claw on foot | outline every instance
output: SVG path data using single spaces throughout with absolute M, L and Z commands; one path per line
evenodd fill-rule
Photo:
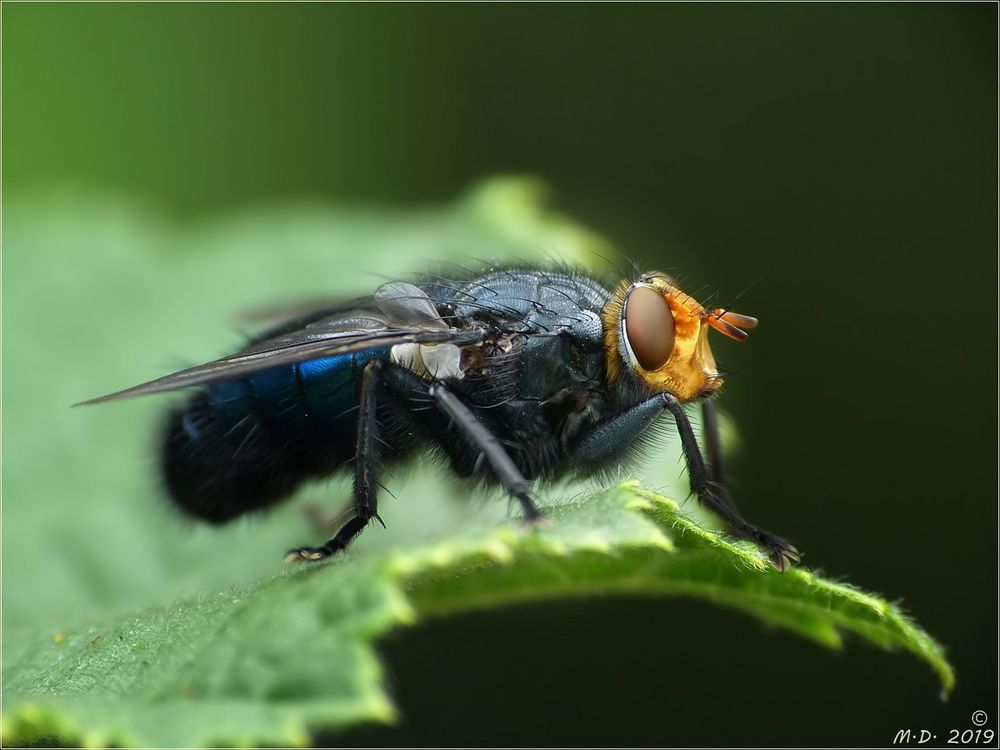
M 327 558 L 330 554 L 319 548 L 304 547 L 291 550 L 287 553 L 284 559 L 285 563 L 311 562 L 321 560 Z
M 791 544 L 782 538 L 743 522 L 737 526 L 730 526 L 730 531 L 737 537 L 751 541 L 763 552 L 770 562 L 778 572 L 783 573 L 793 565 L 801 563 L 801 553 Z
M 794 564 L 798 564 L 801 560 L 801 556 L 797 549 L 789 543 L 773 536 L 759 542 L 766 552 L 769 559 L 772 564 L 779 572 L 783 573 Z

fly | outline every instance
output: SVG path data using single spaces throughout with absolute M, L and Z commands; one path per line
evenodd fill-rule
M 791 544 L 743 520 L 724 487 L 714 397 L 722 383 L 707 339 L 710 328 L 741 342 L 758 320 L 724 309 L 705 309 L 664 273 L 646 273 L 611 288 L 581 272 L 510 268 L 473 277 L 386 283 L 369 298 L 316 310 L 269 331 L 235 354 L 86 402 L 91 403 L 189 388 L 196 389 L 186 402 L 170 411 L 161 436 L 160 471 L 170 496 L 183 512 L 217 525 L 287 499 L 303 482 L 350 470 L 354 476 L 351 516 L 324 545 L 292 549 L 287 561 L 318 561 L 344 550 L 378 514 L 378 472 L 383 463 L 406 459 L 428 442 L 441 450 L 457 474 L 500 486 L 519 503 L 528 522 L 542 516 L 530 494 L 532 483 L 573 475 L 595 475 L 619 465 L 637 450 L 638 437 L 660 417 L 669 415 L 678 429 L 693 495 L 725 521 L 732 535 L 754 541 L 781 572 L 800 557 Z M 685 408 L 695 402 L 702 407 L 707 459 L 701 452 Z

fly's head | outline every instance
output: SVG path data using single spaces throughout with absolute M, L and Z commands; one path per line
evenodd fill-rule
M 609 382 L 614 382 L 630 373 L 652 392 L 668 392 L 683 401 L 712 395 L 722 384 L 708 340 L 708 330 L 712 328 L 737 341 L 743 341 L 759 321 L 754 318 L 722 309 L 707 310 L 694 299 L 679 289 L 671 278 L 653 271 L 632 282 L 623 282 L 603 311 L 604 340 Z

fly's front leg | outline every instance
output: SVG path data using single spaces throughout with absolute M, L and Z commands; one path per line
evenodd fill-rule
M 674 418 L 679 432 L 691 482 L 692 491 L 697 495 L 700 501 L 724 519 L 733 533 L 756 543 L 766 552 L 773 565 L 783 573 L 790 564 L 800 561 L 799 552 L 787 541 L 770 533 L 757 528 L 743 519 L 730 504 L 723 488 L 712 480 L 701 453 L 692 427 L 682 404 L 671 393 L 660 394 L 665 408 Z
M 783 572 L 791 562 L 798 562 L 800 556 L 793 546 L 781 538 L 759 529 L 746 521 L 736 512 L 722 486 L 715 481 L 712 472 L 721 472 L 721 465 L 717 458 L 712 469 L 707 466 L 682 403 L 670 393 L 661 393 L 650 397 L 636 405 L 595 425 L 578 439 L 573 450 L 574 458 L 583 463 L 598 464 L 619 453 L 623 445 L 630 443 L 664 411 L 670 412 L 676 422 L 684 453 L 692 490 L 701 503 L 724 519 L 732 532 L 737 536 L 751 540 L 763 548 L 776 568 Z
M 344 524 L 331 539 L 319 547 L 304 547 L 290 550 L 284 559 L 288 562 L 321 560 L 345 549 L 373 518 L 382 523 L 377 513 L 377 483 L 375 472 L 378 462 L 378 445 L 377 402 L 381 383 L 383 362 L 373 359 L 363 370 L 360 393 L 353 495 L 353 517 Z
M 530 484 L 510 457 L 497 437 L 485 427 L 468 406 L 443 385 L 436 384 L 430 387 L 430 394 L 436 402 L 441 411 L 449 417 L 465 438 L 479 450 L 489 463 L 494 473 L 506 491 L 520 502 L 526 521 L 534 521 L 541 518 L 541 514 L 531 499 L 529 493 Z

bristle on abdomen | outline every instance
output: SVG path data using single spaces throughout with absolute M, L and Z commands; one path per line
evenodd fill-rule
M 179 408 L 171 412 L 164 434 L 161 455 L 161 472 L 170 496 L 185 513 L 216 524 L 224 523 L 242 514 L 267 507 L 288 497 L 307 477 L 286 446 L 276 442 L 265 428 L 252 402 L 247 402 L 235 417 L 231 411 L 223 416 L 211 403 L 207 394 L 199 392 Z

